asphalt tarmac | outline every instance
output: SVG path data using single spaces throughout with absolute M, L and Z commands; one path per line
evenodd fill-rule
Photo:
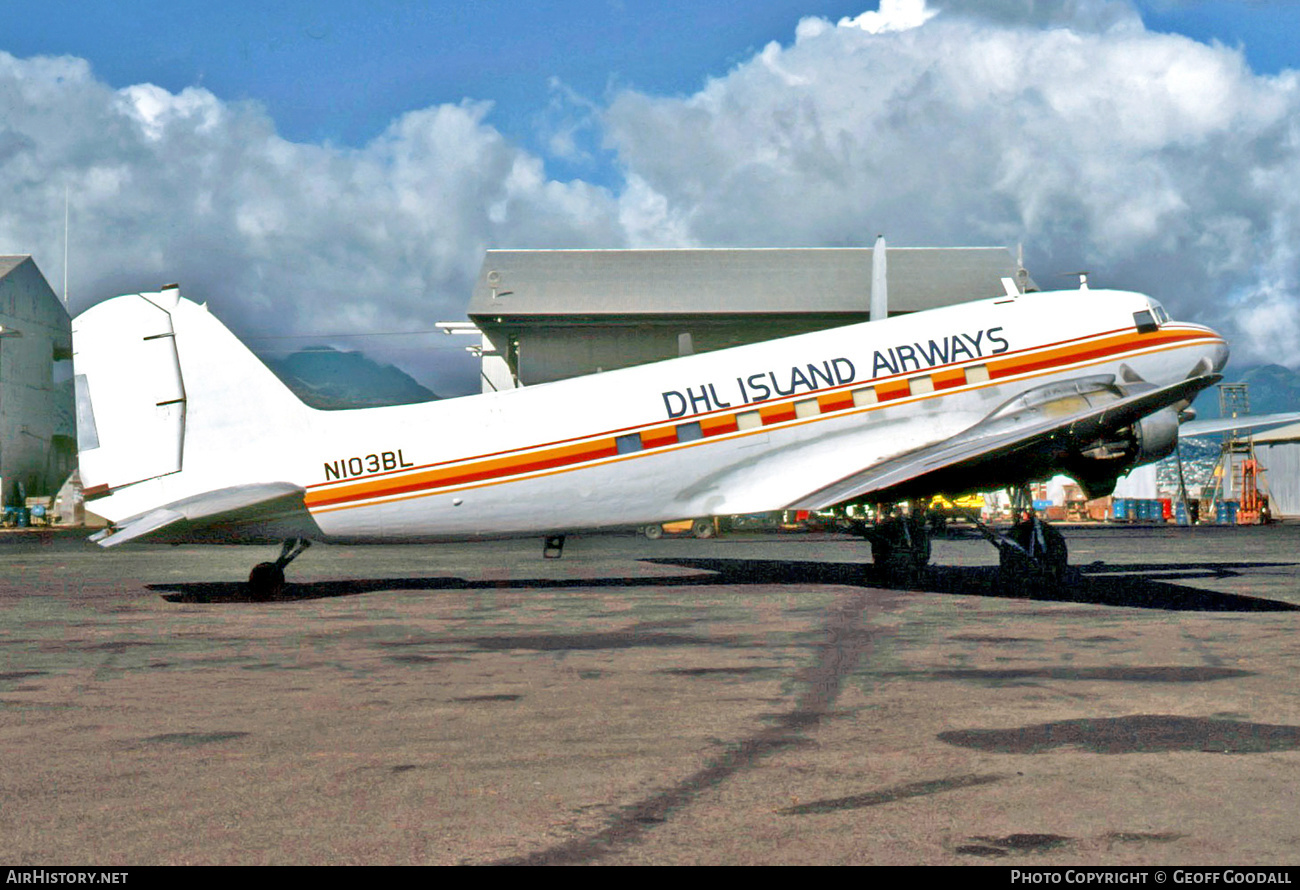
M 854 539 L 808 534 L 735 535 L 712 541 L 606 536 L 568 539 L 563 560 L 542 560 L 540 540 L 431 547 L 313 547 L 293 564 L 282 600 L 250 603 L 239 580 L 277 547 L 128 547 L 102 552 L 75 535 L 32 532 L 0 535 L 0 860 L 10 865 L 289 864 L 293 863 L 1254 865 L 1295 863 L 1300 843 L 1300 526 L 1259 528 L 1066 528 L 1076 573 L 1065 588 L 1035 593 L 1002 588 L 993 549 L 977 537 L 935 541 L 933 570 L 912 589 L 883 585 L 867 567 L 870 549 Z

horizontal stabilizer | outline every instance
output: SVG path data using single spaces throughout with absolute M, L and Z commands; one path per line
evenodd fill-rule
M 1180 425 L 1179 436 L 1184 438 L 1211 435 L 1235 430 L 1244 432 L 1261 428 L 1300 421 L 1300 412 L 1291 412 L 1261 415 L 1249 415 L 1233 418 L 1208 419 L 1203 421 L 1191 421 Z
M 228 487 L 182 499 L 130 518 L 89 538 L 105 548 L 148 536 L 167 537 L 157 533 L 184 531 L 191 536 L 196 531 L 209 530 L 217 540 L 223 527 L 255 525 L 286 521 L 310 523 L 303 500 L 305 489 L 292 483 L 276 482 Z

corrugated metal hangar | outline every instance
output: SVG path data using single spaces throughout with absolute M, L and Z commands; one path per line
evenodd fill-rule
M 1253 435 L 1254 456 L 1263 470 L 1273 516 L 1279 519 L 1300 519 L 1300 423 Z
M 5 507 L 23 507 L 28 497 L 53 495 L 76 467 L 76 447 L 71 376 L 71 332 L 69 315 L 30 256 L 0 256 L 0 499 Z
M 467 313 L 483 337 L 483 391 L 535 384 L 868 320 L 874 248 L 787 248 L 777 249 L 575 250 L 488 250 Z M 1001 295 L 1003 278 L 1012 278 L 1023 291 L 1036 288 L 1006 248 L 886 248 L 889 313 L 894 315 Z

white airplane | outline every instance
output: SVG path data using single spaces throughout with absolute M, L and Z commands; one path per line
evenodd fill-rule
M 280 590 L 284 566 L 310 542 L 435 542 L 537 535 L 561 547 L 565 532 L 653 524 L 688 517 L 824 508 L 848 502 L 886 502 L 1020 485 L 1064 471 L 1100 497 L 1130 468 L 1169 455 L 1177 441 L 1180 413 L 1199 391 L 1217 381 L 1229 353 L 1224 339 L 1208 327 L 1172 321 L 1158 302 L 1138 293 L 1098 289 L 1020 294 L 1008 279 L 1005 296 L 520 389 L 406 406 L 330 411 L 307 408 L 203 306 L 182 297 L 177 286 L 106 300 L 75 318 L 73 332 L 81 474 L 92 509 L 112 523 L 93 538 L 106 547 L 129 541 L 284 542 L 279 560 L 256 567 L 250 580 L 259 596 Z M 918 523 L 902 523 L 872 537 L 877 562 L 924 563 L 930 551 Z M 1065 564 L 1064 548 L 1036 522 L 1003 550 L 1060 574 Z

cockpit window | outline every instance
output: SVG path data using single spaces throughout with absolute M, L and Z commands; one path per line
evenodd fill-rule
M 1139 333 L 1147 333 L 1157 331 L 1159 326 L 1151 311 L 1144 310 L 1140 310 L 1133 313 L 1136 328 Z
M 1160 325 L 1166 324 L 1170 321 L 1170 317 L 1167 312 L 1161 304 L 1155 300 L 1151 300 L 1150 305 L 1156 321 Z

